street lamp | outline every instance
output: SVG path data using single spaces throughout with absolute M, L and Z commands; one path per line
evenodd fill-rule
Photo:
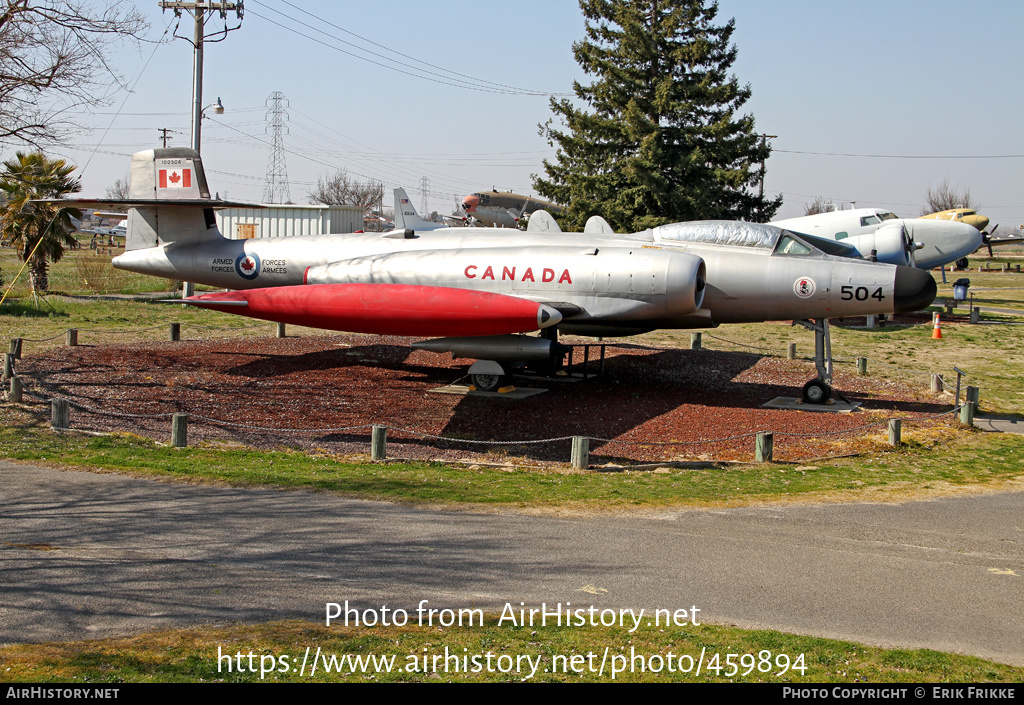
M 215 103 L 210 104 L 202 109 L 201 113 L 203 117 L 206 117 L 205 113 L 212 107 L 215 114 L 220 115 L 224 114 L 225 110 L 220 97 L 218 97 Z

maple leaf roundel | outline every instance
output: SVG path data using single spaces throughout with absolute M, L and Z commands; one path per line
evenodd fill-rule
M 243 278 L 249 280 L 255 279 L 259 275 L 260 269 L 260 258 L 254 253 L 243 253 L 238 256 L 235 262 L 235 271 Z

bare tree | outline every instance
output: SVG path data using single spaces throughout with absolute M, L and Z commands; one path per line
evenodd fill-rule
M 104 103 L 113 86 L 124 87 L 121 78 L 107 60 L 109 50 L 115 44 L 126 39 L 137 40 L 148 27 L 141 13 L 127 0 L 106 0 L 100 8 L 82 0 L 0 0 L 0 142 L 20 141 L 38 147 L 66 139 L 77 127 L 67 114 L 78 107 Z
M 836 206 L 831 199 L 826 199 L 821 196 L 816 196 L 813 202 L 809 204 L 805 204 L 805 216 L 824 213 L 836 210 Z
M 383 197 L 383 184 L 370 182 L 362 182 L 351 179 L 345 170 L 340 170 L 329 176 L 321 176 L 315 189 L 307 193 L 312 204 L 360 206 L 366 208 L 377 206 Z
M 934 188 L 928 187 L 926 194 L 926 204 L 921 211 L 921 215 L 927 215 L 938 212 L 958 208 L 967 208 L 975 210 L 980 209 L 980 204 L 973 199 L 969 187 L 961 191 L 951 185 L 947 177 L 940 185 Z
M 106 198 L 120 200 L 126 200 L 130 198 L 129 179 L 128 174 L 125 177 L 116 179 L 113 185 L 107 187 L 105 191 Z

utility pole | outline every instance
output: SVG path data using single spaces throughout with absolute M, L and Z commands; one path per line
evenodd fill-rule
M 191 147 L 200 152 L 201 137 L 203 64 L 203 48 L 205 42 L 219 42 L 226 38 L 227 33 L 239 28 L 243 15 L 243 1 L 233 2 L 210 1 L 202 2 L 182 2 L 175 0 L 162 0 L 158 3 L 162 10 L 172 9 L 177 17 L 181 17 L 183 11 L 187 11 L 193 16 L 195 23 L 193 39 L 177 34 L 176 28 L 174 36 L 190 42 L 194 48 L 192 131 Z M 205 35 L 205 25 L 208 14 L 212 15 L 216 11 L 224 22 L 224 28 L 209 35 Z M 227 12 L 235 12 L 239 25 L 230 28 L 227 25 Z
M 758 206 L 760 218 L 763 222 L 764 219 L 763 208 L 763 192 L 765 173 L 765 162 L 762 157 L 759 181 L 759 202 Z M 767 139 L 774 139 L 778 137 L 777 135 L 769 135 L 760 133 L 762 149 L 766 148 L 766 143 Z
M 179 19 L 182 15 L 182 11 L 187 11 L 193 16 L 195 23 L 193 39 L 189 40 L 187 36 L 178 35 L 175 27 L 174 37 L 190 41 L 194 48 L 192 129 L 191 147 L 198 153 L 201 145 L 201 122 L 203 114 L 202 94 L 203 72 L 203 52 L 204 42 L 219 42 L 226 38 L 227 33 L 239 28 L 243 15 L 243 2 L 225 2 L 212 0 L 204 2 L 182 2 L 175 0 L 160 0 L 159 5 L 164 12 L 170 8 Z M 224 22 L 224 28 L 209 35 L 205 35 L 205 26 L 208 13 L 212 15 L 216 11 Z M 193 295 L 195 285 L 191 282 L 183 282 L 182 298 Z M 227 27 L 227 13 L 234 11 L 239 24 L 232 28 Z M 218 112 L 224 112 L 218 97 Z
M 168 128 L 158 128 L 157 131 L 161 133 L 162 146 L 166 149 L 168 140 L 173 138 L 168 136 L 171 134 L 176 134 L 176 131 L 172 130 Z

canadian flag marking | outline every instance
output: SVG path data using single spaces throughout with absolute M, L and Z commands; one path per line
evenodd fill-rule
M 184 169 L 159 169 L 159 188 L 191 188 L 191 169 L 186 168 Z

